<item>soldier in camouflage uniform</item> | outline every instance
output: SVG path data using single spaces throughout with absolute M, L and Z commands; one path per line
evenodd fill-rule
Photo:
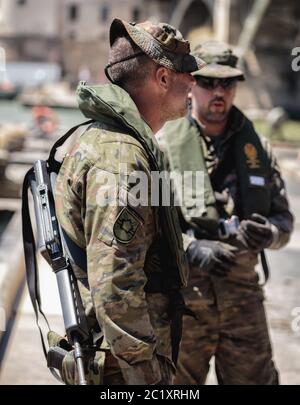
M 149 200 L 146 204 L 137 203 L 129 177 L 137 171 L 142 172 L 149 181 L 151 170 L 163 171 L 163 156 L 153 135 L 169 119 L 186 115 L 188 103 L 188 94 L 195 82 L 191 73 L 201 68 L 204 64 L 201 60 L 190 55 L 189 43 L 183 39 L 179 31 L 166 24 L 154 25 L 148 22 L 135 25 L 115 18 L 110 29 L 110 56 L 106 74 L 113 84 L 89 87 L 82 82 L 77 91 L 80 109 L 85 116 L 96 120 L 79 138 L 64 159 L 57 181 L 56 190 L 56 207 L 58 219 L 64 231 L 72 241 L 87 252 L 87 273 L 73 262 L 74 273 L 77 279 L 91 330 L 96 337 L 101 328 L 104 338 L 97 340 L 99 350 L 86 366 L 88 383 L 121 384 L 171 384 L 174 376 L 174 346 L 172 358 L 171 332 L 173 319 L 177 319 L 175 311 L 178 300 L 181 307 L 179 288 L 186 283 L 186 273 L 187 267 L 176 209 L 172 207 L 151 207 L 151 187 L 147 188 Z M 77 383 L 72 355 L 65 359 L 62 372 L 65 382 L 69 384 Z M 106 350 L 103 376 L 103 361 L 100 350 Z M 93 368 L 98 377 L 91 372 Z
M 293 226 L 293 217 L 289 210 L 285 187 L 275 158 L 267 144 L 257 136 L 252 124 L 233 103 L 238 81 L 244 79 L 243 72 L 236 67 L 237 58 L 226 44 L 210 41 L 197 48 L 194 53 L 208 63 L 201 71 L 193 73 L 197 83 L 192 92 L 192 111 L 188 117 L 167 124 L 160 133 L 162 147 L 167 151 L 171 169 L 176 169 L 182 172 L 186 170 L 202 170 L 204 174 L 204 193 L 205 207 L 203 212 L 189 214 L 190 207 L 181 207 L 183 230 L 194 236 L 195 240 L 188 247 L 192 267 L 188 287 L 185 291 L 185 302 L 194 312 L 197 318 L 185 317 L 176 382 L 180 384 L 204 384 L 208 373 L 210 360 L 214 355 L 216 372 L 219 384 L 278 384 L 278 374 L 274 365 L 263 303 L 263 291 L 255 271 L 259 253 L 265 248 L 279 249 L 288 242 Z M 233 218 L 233 214 L 239 217 L 240 225 Z M 226 226 L 222 220 L 227 220 Z

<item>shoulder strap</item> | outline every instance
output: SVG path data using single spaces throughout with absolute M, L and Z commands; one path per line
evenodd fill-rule
M 210 178 L 212 186 L 214 191 L 219 191 L 221 186 L 222 186 L 223 182 L 227 176 L 235 166 L 235 157 L 233 149 L 235 134 L 234 134 L 229 141 L 229 145 L 227 145 L 227 149 L 222 159 L 215 169 L 211 174 Z
M 254 211 L 264 216 L 268 216 L 270 211 L 271 197 L 269 184 L 270 162 L 259 137 L 250 121 L 246 119 L 244 124 L 235 137 L 234 153 L 236 170 L 240 187 L 240 192 L 242 203 L 242 218 L 249 218 Z
M 92 123 L 96 121 L 92 119 L 87 121 L 86 121 L 75 126 L 70 129 L 60 138 L 56 141 L 52 147 L 47 161 L 50 169 L 56 172 L 58 172 L 57 168 L 61 167 L 56 165 L 60 164 L 55 160 L 55 155 L 59 147 L 64 144 L 64 143 L 78 128 L 82 126 L 91 124 Z
M 34 171 L 32 167 L 26 174 L 24 179 L 22 191 L 22 225 L 23 243 L 25 260 L 26 270 L 26 276 L 29 293 L 35 314 L 37 325 L 40 333 L 43 350 L 45 356 L 47 359 L 47 351 L 42 331 L 39 325 L 39 313 L 43 316 L 50 331 L 50 327 L 47 319 L 43 311 L 42 311 L 37 267 L 36 254 L 36 248 L 33 230 L 31 220 L 28 201 L 28 190 L 30 186 L 30 179 L 32 179 L 34 175 Z
M 39 324 L 39 312 L 43 317 L 50 331 L 49 323 L 42 309 L 40 293 L 39 289 L 38 270 L 36 255 L 36 247 L 33 229 L 31 219 L 28 200 L 28 190 L 30 187 L 30 181 L 34 179 L 34 169 L 32 166 L 26 174 L 24 178 L 22 190 L 22 224 L 23 244 L 26 269 L 26 276 L 29 293 L 35 314 L 37 324 L 40 334 L 44 354 L 47 360 L 47 351 L 46 346 L 40 325 Z M 49 166 L 50 171 L 58 172 L 61 164 L 55 160 L 55 155 L 58 148 L 81 126 L 90 124 L 94 122 L 94 120 L 89 120 L 73 127 L 64 135 L 56 141 L 51 150 L 47 161 Z
M 77 245 L 68 235 L 62 227 L 61 226 L 61 231 L 65 249 L 66 249 L 67 254 L 71 260 L 73 262 L 78 266 L 84 271 L 87 272 L 87 259 L 86 250 Z

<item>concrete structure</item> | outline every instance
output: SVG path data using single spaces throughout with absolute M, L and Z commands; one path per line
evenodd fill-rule
M 50 1 L 44 0 L 1 0 L 0 5 L 0 47 L 5 48 L 7 61 L 38 61 L 57 62 L 61 64 L 63 73 L 69 75 L 70 79 L 76 81 L 81 71 L 86 70 L 86 64 L 89 64 L 90 73 L 94 80 L 105 80 L 100 74 L 107 59 L 108 45 L 108 32 L 111 21 L 115 16 L 131 21 L 139 21 L 147 18 L 145 1 L 129 0 L 116 0 L 112 1 L 104 0 L 54 0 Z M 158 8 L 152 10 L 157 20 Z
M 58 9 L 59 0 L 46 1 L 44 0 L 2 0 L 0 4 L 0 46 L 4 47 L 6 51 L 6 56 L 8 61 L 13 60 L 42 61 L 59 62 L 60 58 L 59 43 L 60 45 Z
M 247 37 L 245 29 L 251 25 L 251 21 L 247 20 L 255 4 L 260 5 L 258 0 L 246 0 L 242 2 L 237 0 L 50 0 L 1 0 L 0 5 L 0 45 L 6 49 L 7 62 L 19 60 L 59 62 L 63 72 L 74 83 L 83 77 L 90 78 L 92 82 L 104 81 L 103 68 L 107 62 L 108 46 L 108 31 L 112 18 L 117 17 L 130 21 L 141 21 L 147 19 L 170 22 L 181 30 L 185 36 L 188 35 L 192 44 L 213 37 L 237 45 L 241 38 Z M 295 107 L 296 101 L 300 101 L 299 82 L 300 75 L 292 70 L 291 65 L 293 57 L 291 53 L 293 48 L 300 44 L 300 0 L 263 0 L 267 5 L 261 21 L 251 40 L 250 47 L 251 51 L 246 53 L 247 75 L 255 78 L 256 88 L 252 82 L 249 87 L 252 91 L 253 97 L 248 96 L 244 99 L 253 100 L 253 107 L 262 107 L 267 108 L 280 104 L 286 107 L 291 113 Z

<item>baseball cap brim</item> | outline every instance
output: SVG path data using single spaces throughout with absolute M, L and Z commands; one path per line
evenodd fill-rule
M 136 45 L 147 55 L 158 64 L 179 72 L 185 72 L 190 73 L 200 71 L 206 64 L 202 59 L 187 53 L 185 54 L 174 54 L 161 44 L 150 34 L 146 31 L 121 19 L 114 19 L 110 28 L 110 45 L 111 47 L 117 38 L 129 35 Z
M 240 69 L 232 67 L 227 65 L 223 65 L 215 63 L 210 63 L 205 66 L 200 70 L 193 72 L 194 77 L 195 76 L 200 76 L 218 78 L 222 79 L 229 78 L 236 78 L 239 80 L 244 81 L 245 79 L 244 74 Z

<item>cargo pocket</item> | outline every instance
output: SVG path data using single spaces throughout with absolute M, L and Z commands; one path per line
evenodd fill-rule
M 114 238 L 113 230 L 113 226 L 115 221 L 116 216 L 116 212 L 119 208 L 114 206 L 109 208 L 107 213 L 105 217 L 102 222 L 98 235 L 98 240 L 102 241 L 103 242 L 108 246 L 112 246 Z

